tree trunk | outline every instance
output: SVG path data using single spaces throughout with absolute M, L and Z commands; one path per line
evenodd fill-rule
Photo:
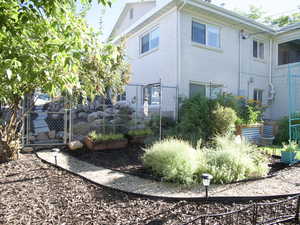
M 0 163 L 18 159 L 19 155 L 19 151 L 21 146 L 20 143 L 20 131 L 19 126 L 21 122 L 22 121 L 20 117 L 18 117 L 19 105 L 20 104 L 16 103 L 11 107 L 10 108 L 10 115 L 8 116 L 8 120 L 3 123 L 0 127 Z

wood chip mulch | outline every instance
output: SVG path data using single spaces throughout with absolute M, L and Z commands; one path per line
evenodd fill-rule
M 56 225 L 97 225 L 108 225 L 131 224 L 135 225 L 152 224 L 162 224 L 166 225 L 175 224 L 182 224 L 195 218 L 200 215 L 225 212 L 240 208 L 244 208 L 247 205 L 239 204 L 224 204 L 177 201 L 153 200 L 155 199 L 142 198 L 101 187 L 91 183 L 79 177 L 66 172 L 44 163 L 38 159 L 35 155 L 22 155 L 20 160 L 7 163 L 0 164 L 0 224 L 11 225 L 19 224 Z M 285 206 L 281 211 L 287 214 L 292 210 Z

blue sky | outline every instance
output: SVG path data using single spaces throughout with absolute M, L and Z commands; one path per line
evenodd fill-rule
M 246 12 L 250 5 L 254 5 L 263 8 L 267 15 L 276 15 L 285 14 L 297 11 L 298 7 L 300 4 L 300 0 L 287 0 L 283 1 L 273 0 L 212 0 L 213 4 L 220 5 L 221 3 L 225 3 L 225 8 L 230 9 L 240 9 Z M 87 15 L 88 24 L 98 30 L 99 28 L 99 19 L 102 14 L 103 21 L 103 39 L 106 39 L 111 32 L 112 28 L 126 3 L 131 2 L 140 1 L 138 0 L 115 0 L 111 8 L 107 7 L 105 9 L 96 3 L 96 0 L 93 0 L 92 6 Z M 160 1 L 168 1 L 166 0 L 157 0 Z

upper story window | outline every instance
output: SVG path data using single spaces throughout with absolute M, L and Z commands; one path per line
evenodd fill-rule
M 300 62 L 300 39 L 296 39 L 288 42 L 282 43 L 278 45 L 278 65 L 282 65 L 292 63 Z
M 218 48 L 220 48 L 220 29 L 219 27 L 206 24 L 199 23 L 194 21 L 192 21 L 192 41 L 197 43 L 211 47 Z
M 263 60 L 264 58 L 264 43 L 257 40 L 253 40 L 253 57 L 256 58 Z
M 140 50 L 141 54 L 143 54 L 151 50 L 159 47 L 159 28 L 155 28 L 155 29 L 146 34 L 141 37 L 140 41 L 141 45 Z
M 134 9 L 132 7 L 129 12 L 129 18 L 132 19 L 133 19 L 134 15 Z

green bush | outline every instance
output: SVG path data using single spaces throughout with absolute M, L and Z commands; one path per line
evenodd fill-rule
M 266 176 L 269 170 L 268 167 L 268 161 L 266 157 L 259 151 L 253 146 L 245 142 L 238 143 L 234 141 L 233 137 L 227 136 L 219 136 L 214 139 L 216 146 L 214 149 L 202 149 L 203 153 L 204 152 L 207 164 L 207 172 L 213 175 L 213 183 L 227 183 L 235 181 L 242 180 L 248 178 Z
M 161 177 L 165 180 L 179 183 L 188 185 L 193 184 L 195 180 L 194 176 L 198 168 L 198 165 L 201 160 L 200 154 L 189 144 L 181 140 L 171 139 L 166 139 L 156 143 L 146 150 L 142 158 L 144 166 L 152 171 L 156 175 Z
M 202 173 L 210 173 L 213 177 L 213 183 L 220 184 L 228 183 L 249 178 L 265 176 L 269 170 L 267 157 L 254 147 L 246 142 L 236 143 L 232 137 L 228 136 L 219 136 L 214 139 L 215 144 L 215 148 L 200 148 L 196 150 L 185 141 L 173 139 L 169 139 L 156 143 L 151 147 L 145 150 L 145 152 L 142 158 L 145 167 L 150 169 L 154 174 L 159 176 L 168 181 L 182 183 L 188 185 L 201 182 L 200 178 Z
M 213 100 L 199 95 L 184 101 L 181 109 L 179 122 L 176 128 L 176 136 L 180 137 L 191 142 L 195 146 L 198 140 L 201 139 L 206 142 L 216 135 L 222 135 L 230 132 L 234 130 L 234 125 L 237 119 L 238 119 L 234 110 L 225 106 L 219 104 L 218 100 Z
M 89 133 L 88 136 L 93 141 L 97 143 L 102 142 L 109 141 L 120 140 L 124 139 L 124 135 L 122 134 L 108 134 L 96 133 L 96 131 L 93 131 Z

